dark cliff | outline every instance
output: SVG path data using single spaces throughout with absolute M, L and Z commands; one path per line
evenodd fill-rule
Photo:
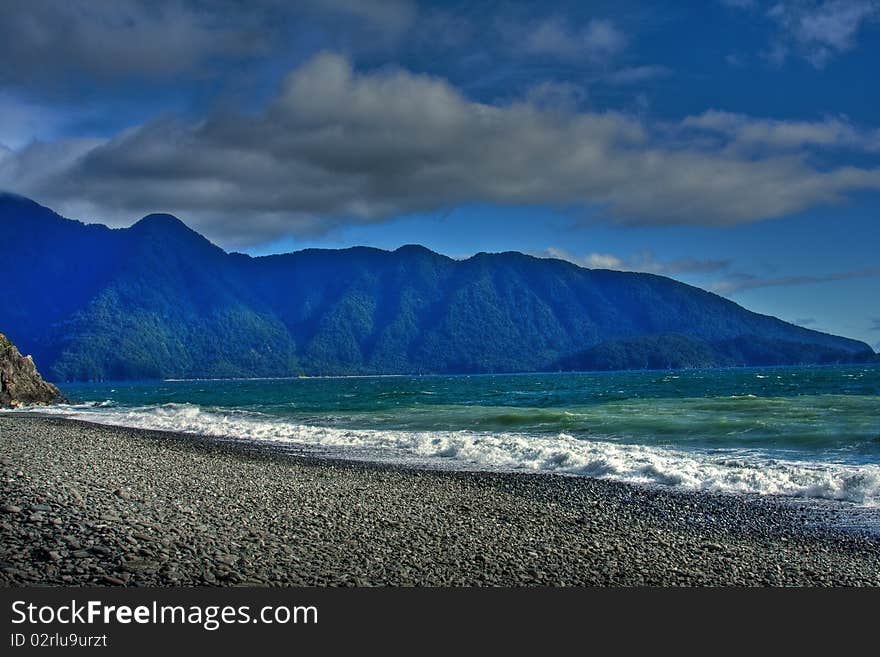
M 12 342 L 0 332 L 0 407 L 14 407 L 31 404 L 49 404 L 63 400 L 57 387 L 44 381 L 36 369 L 33 359 L 29 356 L 23 356 Z

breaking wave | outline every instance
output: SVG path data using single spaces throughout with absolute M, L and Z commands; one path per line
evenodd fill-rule
M 248 411 L 201 407 L 190 404 L 170 404 L 136 407 L 107 406 L 60 406 L 36 409 L 38 413 L 56 415 L 103 424 L 268 442 L 349 458 L 427 464 L 446 468 L 544 472 L 605 478 L 627 482 L 670 486 L 688 490 L 787 496 L 852 502 L 868 507 L 880 507 L 880 465 L 832 463 L 809 460 L 781 459 L 758 449 L 683 449 L 588 439 L 563 432 L 552 435 L 532 435 L 510 431 L 415 431 L 384 429 L 350 429 L 303 424 L 287 419 Z

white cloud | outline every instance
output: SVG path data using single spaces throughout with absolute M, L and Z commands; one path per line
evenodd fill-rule
M 413 24 L 418 13 L 418 9 L 414 3 L 409 0 L 309 0 L 309 4 L 319 11 L 324 12 L 333 12 L 350 15 L 366 21 L 392 35 L 399 35 Z
M 563 253 L 561 250 L 549 248 L 551 254 L 558 258 L 567 260 L 576 264 L 582 263 L 583 266 L 590 268 L 612 269 L 617 270 L 629 269 L 624 261 L 612 254 L 593 253 L 577 258 Z
M 741 153 L 707 139 L 687 137 L 690 126 L 673 126 L 674 141 L 667 128 L 617 112 L 579 112 L 561 107 L 544 107 L 528 100 L 500 106 L 471 101 L 445 80 L 398 69 L 359 73 L 341 56 L 325 52 L 290 73 L 275 100 L 257 114 L 218 113 L 194 124 L 167 120 L 150 122 L 103 142 L 68 140 L 30 146 L 6 156 L 0 174 L 0 187 L 24 194 L 63 210 L 88 204 L 97 216 L 133 218 L 151 211 L 175 212 L 214 239 L 227 243 L 245 238 L 260 242 L 286 234 L 320 233 L 342 223 L 383 221 L 405 213 L 446 209 L 464 203 L 566 206 L 626 224 L 732 225 L 791 214 L 816 205 L 841 201 L 856 190 L 880 189 L 880 169 L 854 165 L 818 170 L 806 152 Z M 740 133 L 756 119 L 737 119 Z
M 623 68 L 612 72 L 605 76 L 604 80 L 612 84 L 622 85 L 629 84 L 636 84 L 650 80 L 668 76 L 672 73 L 667 67 L 655 65 L 645 65 L 641 66 Z
M 880 12 L 880 4 L 875 0 L 829 0 L 817 4 L 800 2 L 780 2 L 771 8 L 769 15 L 778 22 L 783 29 L 815 67 L 822 69 L 833 55 L 847 51 L 855 47 L 857 35 L 864 23 L 877 17 Z
M 660 261 L 649 251 L 641 252 L 627 258 L 623 258 L 613 254 L 593 252 L 579 256 L 559 247 L 549 247 L 545 251 L 535 254 L 540 257 L 547 257 L 565 260 L 586 268 L 595 269 L 609 269 L 623 271 L 631 271 L 667 275 L 687 273 L 709 273 L 716 272 L 726 269 L 729 265 L 729 260 L 685 258 L 680 258 L 669 261 Z
M 732 295 L 743 291 L 760 288 L 799 285 L 806 285 L 880 276 L 880 267 L 870 267 L 856 270 L 833 272 L 829 274 L 809 275 L 794 275 L 770 277 L 765 277 L 747 273 L 734 273 L 708 286 L 709 290 L 724 295 Z
M 582 86 L 567 82 L 544 81 L 530 87 L 526 94 L 526 100 L 535 107 L 548 108 L 560 108 L 572 110 L 576 109 L 588 96 L 587 90 Z
M 686 117 L 681 124 L 683 128 L 692 128 L 718 134 L 730 140 L 730 144 L 738 148 L 770 148 L 788 150 L 808 147 L 845 148 L 871 152 L 880 152 L 880 130 L 861 130 L 846 119 L 830 117 L 820 121 L 808 121 L 757 119 L 745 115 L 715 110 L 709 110 L 699 115 Z
M 803 56 L 817 69 L 823 69 L 833 57 L 851 50 L 857 46 L 859 33 L 867 24 L 880 18 L 880 0 L 782 0 L 772 4 L 766 13 L 766 17 L 775 22 L 779 29 L 777 40 L 771 44 L 764 56 L 773 64 L 780 65 L 793 53 Z M 723 4 L 737 9 L 757 10 L 758 4 L 749 0 L 722 0 Z
M 600 19 L 592 19 L 581 27 L 575 27 L 567 20 L 557 15 L 537 22 L 525 28 L 525 33 L 520 44 L 521 49 L 529 53 L 554 55 L 565 58 L 582 58 L 592 62 L 607 62 L 625 49 L 627 42 L 625 35 L 610 20 Z
M 561 259 L 589 269 L 605 269 L 648 273 L 676 277 L 686 273 L 721 276 L 713 281 L 699 283 L 700 287 L 723 296 L 734 296 L 744 291 L 770 287 L 782 287 L 818 284 L 864 278 L 880 277 L 880 266 L 820 274 L 775 276 L 765 276 L 733 270 L 731 261 L 726 259 L 679 258 L 670 260 L 661 260 L 648 250 L 625 257 L 609 253 L 595 252 L 579 255 L 558 247 L 550 247 L 532 255 L 539 257 Z M 803 326 L 814 326 L 818 322 L 813 318 L 794 319 L 795 324 Z M 880 318 L 873 318 L 869 330 L 880 330 Z

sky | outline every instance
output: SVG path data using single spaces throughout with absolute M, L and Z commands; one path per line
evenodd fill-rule
M 703 0 L 699 2 L 418 2 L 414 0 L 212 0 L 7 0 L 0 34 L 0 189 L 29 196 L 71 218 L 126 227 L 150 212 L 170 212 L 225 249 L 258 255 L 316 247 L 374 246 L 389 249 L 416 242 L 453 257 L 513 250 L 587 266 L 664 274 L 728 297 L 748 308 L 812 328 L 864 340 L 880 350 L 880 83 L 880 0 Z

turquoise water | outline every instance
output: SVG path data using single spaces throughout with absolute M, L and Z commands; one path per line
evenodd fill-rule
M 65 386 L 64 392 L 74 402 L 53 412 L 106 423 L 270 441 L 320 453 L 449 467 L 548 471 L 707 490 L 776 494 L 844 500 L 871 507 L 880 503 L 880 366 L 842 366 L 830 367 L 508 375 L 337 378 L 222 381 L 175 381 Z

